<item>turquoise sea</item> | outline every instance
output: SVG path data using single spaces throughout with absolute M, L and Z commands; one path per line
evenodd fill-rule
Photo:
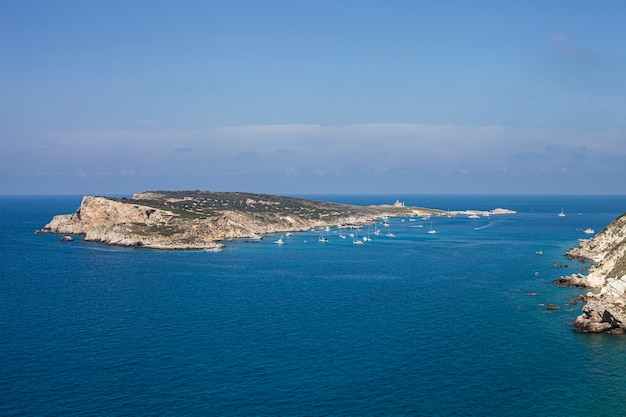
M 76 211 L 82 196 L 0 196 L 0 416 L 199 416 L 626 416 L 626 337 L 580 334 L 570 329 L 582 306 L 567 303 L 582 291 L 558 287 L 551 280 L 586 266 L 563 256 L 590 227 L 598 232 L 626 210 L 626 196 L 381 196 L 334 195 L 304 197 L 356 204 L 391 203 L 397 199 L 412 205 L 448 210 L 510 208 L 519 214 L 476 219 L 436 217 L 431 220 L 437 234 L 427 234 L 431 221 L 393 217 L 381 235 L 362 245 L 353 245 L 351 239 L 340 239 L 336 230 L 324 233 L 331 242 L 319 243 L 315 232 L 293 233 L 282 246 L 272 243 L 279 236 L 268 236 L 259 243 L 232 242 L 221 252 L 182 251 L 172 252 L 113 247 L 81 241 L 59 242 L 59 236 L 32 234 L 57 214 Z M 562 306 L 559 310 L 546 310 L 548 302 Z M 567 268 L 553 268 L 555 263 L 568 264 Z M 556 216 L 563 206 L 566 217 Z

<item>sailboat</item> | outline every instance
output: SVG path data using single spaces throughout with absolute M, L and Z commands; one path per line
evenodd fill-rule
M 437 233 L 435 229 L 433 229 L 432 225 L 432 221 L 431 224 L 430 228 L 428 232 L 429 234 L 433 234 Z
M 564 217 L 565 215 L 563 208 L 562 206 L 561 212 L 557 215 L 560 217 Z
M 275 244 L 279 244 L 280 245 L 284 244 L 283 238 L 282 234 L 281 236 L 278 240 L 274 241 Z
M 353 241 L 353 244 L 357 245 L 361 245 L 365 243 L 364 242 L 360 240 L 355 237 Z
M 368 225 L 368 233 L 366 237 L 365 235 L 362 239 L 364 243 L 365 242 L 371 241 L 370 234 L 370 229 Z

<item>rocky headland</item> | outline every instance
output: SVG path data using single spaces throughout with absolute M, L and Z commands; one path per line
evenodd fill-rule
M 562 285 L 594 289 L 585 296 L 587 302 L 582 310 L 582 314 L 575 319 L 573 326 L 575 330 L 583 332 L 621 334 L 626 333 L 626 213 L 614 221 L 603 230 L 591 239 L 580 242 L 578 246 L 565 254 L 571 259 L 577 259 L 583 262 L 591 261 L 594 265 L 589 268 L 587 276 L 579 273 L 559 278 L 556 282 Z
M 394 217 L 403 216 L 480 215 L 512 214 L 516 212 L 504 209 L 496 209 L 489 211 L 451 211 L 407 206 L 399 202 L 387 205 L 367 206 L 350 205 L 282 196 L 233 192 L 183 191 L 153 191 L 136 194 L 129 198 L 85 196 L 75 213 L 55 216 L 50 222 L 37 232 L 84 236 L 84 240 L 116 245 L 156 249 L 170 249 L 175 250 L 216 248 L 224 245 L 224 241 L 236 239 L 257 238 L 270 234 L 308 230 L 315 227 L 361 225 L 385 216 Z

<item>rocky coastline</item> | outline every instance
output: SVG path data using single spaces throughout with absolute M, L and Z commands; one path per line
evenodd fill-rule
M 580 242 L 578 246 L 567 253 L 566 257 L 584 262 L 593 262 L 586 275 L 579 273 L 561 277 L 554 281 L 560 285 L 591 289 L 585 297 L 586 304 L 582 310 L 582 314 L 575 319 L 573 325 L 574 330 L 587 333 L 626 334 L 626 213 L 614 221 L 603 230 L 591 239 Z
M 152 249 L 180 250 L 220 248 L 229 240 L 240 239 L 254 239 L 270 234 L 303 231 L 318 227 L 366 224 L 385 216 L 390 217 L 404 216 L 481 215 L 512 214 L 516 212 L 507 209 L 455 211 L 406 206 L 399 202 L 393 204 L 373 206 L 359 206 L 272 195 L 231 192 L 185 191 L 150 191 L 137 194 L 128 199 L 97 196 L 85 196 L 76 212 L 69 214 L 57 215 L 37 233 L 48 233 L 81 236 L 87 241 L 102 242 L 107 244 Z

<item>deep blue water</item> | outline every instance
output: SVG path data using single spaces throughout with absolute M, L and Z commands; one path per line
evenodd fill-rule
M 551 280 L 584 266 L 563 256 L 589 226 L 599 231 L 626 210 L 626 196 L 307 196 L 354 204 L 392 203 L 398 197 L 407 204 L 453 210 L 509 208 L 520 214 L 487 218 L 432 218 L 435 235 L 427 234 L 431 222 L 396 218 L 390 221 L 395 238 L 380 236 L 359 247 L 337 237 L 337 231 L 327 232 L 330 243 L 319 243 L 314 232 L 294 234 L 280 247 L 269 236 L 260 243 L 231 242 L 222 253 L 152 251 L 113 247 L 81 241 L 61 243 L 58 236 L 32 234 L 56 214 L 73 212 L 80 205 L 80 196 L 50 197 L 0 197 L 0 415 L 100 415 L 115 416 L 208 415 L 231 416 L 319 416 L 342 415 L 379 416 L 626 416 L 626 337 L 577 334 L 570 328 L 582 305 L 566 305 L 580 291 L 556 287 Z M 560 304 L 561 310 L 549 311 L 540 304 Z M 554 269 L 556 262 L 569 264 L 567 269 Z M 556 217 L 563 206 L 567 216 Z

